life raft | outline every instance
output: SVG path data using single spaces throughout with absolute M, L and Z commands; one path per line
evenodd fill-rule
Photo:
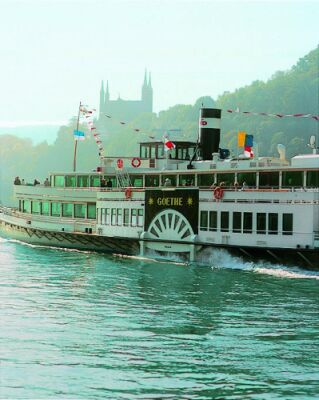
M 136 168 L 140 167 L 141 163 L 141 161 L 139 157 L 134 157 L 131 162 L 131 165 L 135 168 Z
M 219 186 L 218 186 L 214 189 L 213 193 L 216 200 L 219 200 L 223 198 L 224 192 L 223 188 L 222 188 Z
M 124 164 L 122 159 L 118 159 L 117 162 L 117 167 L 120 169 L 122 169 Z

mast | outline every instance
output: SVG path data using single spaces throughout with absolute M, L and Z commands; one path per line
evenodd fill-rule
M 74 151 L 73 168 L 73 172 L 76 172 L 76 158 L 77 148 L 77 144 L 78 140 L 76 138 L 75 140 L 74 147 Z M 80 100 L 78 112 L 77 123 L 76 129 L 78 132 L 79 127 L 79 123 L 81 107 L 81 102 Z

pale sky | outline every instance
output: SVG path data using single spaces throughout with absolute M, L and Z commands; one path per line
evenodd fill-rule
M 140 99 L 145 67 L 151 71 L 154 94 L 154 111 L 159 111 L 179 103 L 192 105 L 200 96 L 208 95 L 214 98 L 226 91 L 232 91 L 255 80 L 268 80 L 275 71 L 289 69 L 295 62 L 319 44 L 319 2 L 275 1 L 178 1 L 64 0 L 31 0 L 27 1 L 0 0 L 0 104 L 0 126 L 26 123 L 67 121 L 76 111 L 80 100 L 98 109 L 101 80 L 109 80 L 111 98 Z

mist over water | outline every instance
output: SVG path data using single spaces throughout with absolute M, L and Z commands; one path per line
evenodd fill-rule
M 134 257 L 108 256 L 94 253 L 37 247 L 0 239 L 0 399 L 45 399 L 52 398 L 75 399 L 156 399 L 243 399 L 299 399 L 316 398 L 319 394 L 319 337 L 318 332 L 319 320 L 318 273 L 279 265 L 249 263 L 233 257 L 223 250 L 216 251 L 210 255 L 205 264 L 186 265 L 178 260 L 171 262 Z

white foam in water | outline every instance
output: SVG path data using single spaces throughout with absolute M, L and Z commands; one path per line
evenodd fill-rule
M 301 272 L 297 272 L 289 271 L 285 269 L 275 268 L 255 268 L 254 271 L 258 273 L 270 275 L 282 278 L 301 279 L 314 279 L 319 280 L 319 274 L 307 273 Z
M 0 243 L 2 239 L 4 243 L 5 242 L 10 243 L 16 243 L 27 247 L 41 249 L 47 249 L 59 251 L 70 252 L 75 252 L 87 254 L 96 253 L 93 251 L 76 249 L 74 248 L 70 248 L 54 246 L 41 245 L 37 245 L 29 243 L 14 239 L 5 239 L 1 238 L 0 237 Z
M 212 268 L 238 269 L 248 271 L 250 271 L 262 274 L 271 275 L 279 278 L 298 279 L 314 279 L 319 280 L 319 273 L 302 270 L 298 266 L 286 267 L 285 265 L 277 264 L 271 264 L 267 262 L 259 261 L 260 262 L 245 261 L 239 257 L 233 256 L 224 249 L 215 249 L 205 253 L 205 262 L 212 264 Z

